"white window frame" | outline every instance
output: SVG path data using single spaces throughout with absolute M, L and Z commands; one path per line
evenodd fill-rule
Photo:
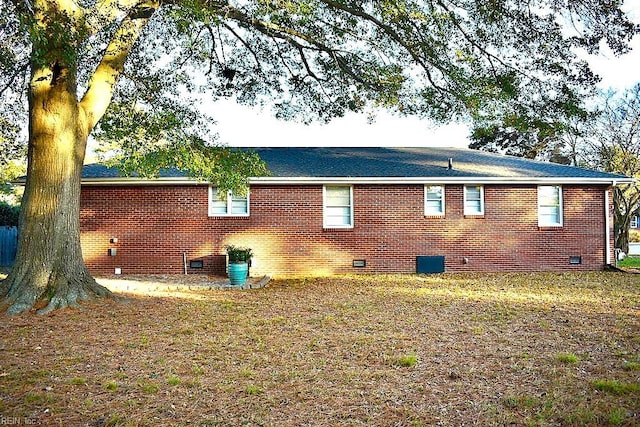
M 354 207 L 353 190 L 353 186 L 349 185 L 323 185 L 323 228 L 328 229 L 350 229 L 354 227 Z M 349 224 L 330 224 L 328 221 L 328 210 L 329 206 L 327 206 L 327 188 L 349 188 L 349 207 Z M 346 206 L 339 206 L 342 207 L 348 207 Z
M 225 201 L 218 198 L 218 188 L 210 185 L 208 193 L 208 213 L 209 217 L 248 217 L 250 214 L 249 190 L 244 197 L 235 196 L 232 191 L 228 191 L 226 197 L 226 213 L 213 212 L 213 207 L 214 201 L 225 203 Z M 246 200 L 246 212 L 238 213 L 233 213 L 234 199 L 239 199 Z
M 445 202 L 445 185 L 424 185 L 424 216 L 444 216 L 446 211 Z M 439 199 L 441 208 L 440 211 L 434 212 L 436 211 L 428 211 L 428 193 L 430 188 L 436 188 L 436 187 L 441 189 L 441 198 Z M 435 198 L 430 200 L 436 200 Z
M 538 225 L 541 227 L 563 227 L 563 190 L 561 185 L 540 185 L 537 187 L 538 191 Z M 558 203 L 551 205 L 547 204 L 545 206 L 542 202 L 542 193 L 541 188 L 552 188 L 557 190 Z M 542 216 L 542 212 L 543 208 L 547 208 L 550 207 L 555 207 L 557 211 L 557 215 L 558 221 L 554 222 L 549 222 L 544 220 L 545 217 Z
M 635 228 L 639 228 L 639 222 L 640 218 L 637 216 L 633 216 L 631 219 L 630 224 L 630 228 L 637 229 Z
M 484 186 L 477 184 L 471 184 L 467 185 L 464 185 L 463 190 L 463 197 L 464 215 L 473 216 L 480 216 L 484 215 L 485 210 L 484 201 Z M 480 201 L 480 211 L 469 211 L 467 205 L 467 188 L 479 188 L 480 198 L 479 203 Z

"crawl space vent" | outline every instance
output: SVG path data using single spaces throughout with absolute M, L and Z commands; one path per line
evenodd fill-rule
M 190 260 L 189 267 L 192 268 L 203 268 L 203 261 L 201 260 Z
M 420 274 L 435 273 L 441 273 L 445 271 L 445 256 L 416 256 L 416 273 Z
M 582 257 L 580 256 L 571 256 L 569 260 L 569 263 L 573 265 L 582 264 Z

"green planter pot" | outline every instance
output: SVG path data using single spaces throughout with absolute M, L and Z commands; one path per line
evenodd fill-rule
M 247 279 L 248 273 L 248 263 L 232 263 L 228 265 L 228 274 L 231 285 L 241 286 L 245 284 Z

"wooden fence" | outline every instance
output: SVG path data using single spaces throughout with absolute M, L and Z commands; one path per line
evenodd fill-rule
M 17 243 L 17 227 L 4 226 L 0 226 L 0 266 L 10 266 L 14 263 L 16 255 Z

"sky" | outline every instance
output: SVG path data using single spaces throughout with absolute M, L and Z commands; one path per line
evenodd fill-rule
M 400 146 L 408 147 L 429 146 L 466 147 L 469 143 L 469 130 L 466 125 L 454 123 L 440 126 L 414 117 L 397 117 L 385 112 L 380 112 L 374 124 L 369 124 L 365 115 L 350 114 L 326 124 L 317 124 L 305 125 L 298 123 L 277 120 L 268 112 L 239 105 L 232 101 L 218 101 L 212 108 L 210 112 L 217 122 L 219 142 L 232 146 Z M 640 37 L 636 36 L 631 44 L 632 52 L 619 58 L 605 52 L 596 57 L 588 58 L 593 70 L 603 78 L 598 87 L 603 90 L 613 89 L 620 92 L 640 81 Z M 634 3 L 631 12 L 637 22 L 640 22 L 640 4 Z

